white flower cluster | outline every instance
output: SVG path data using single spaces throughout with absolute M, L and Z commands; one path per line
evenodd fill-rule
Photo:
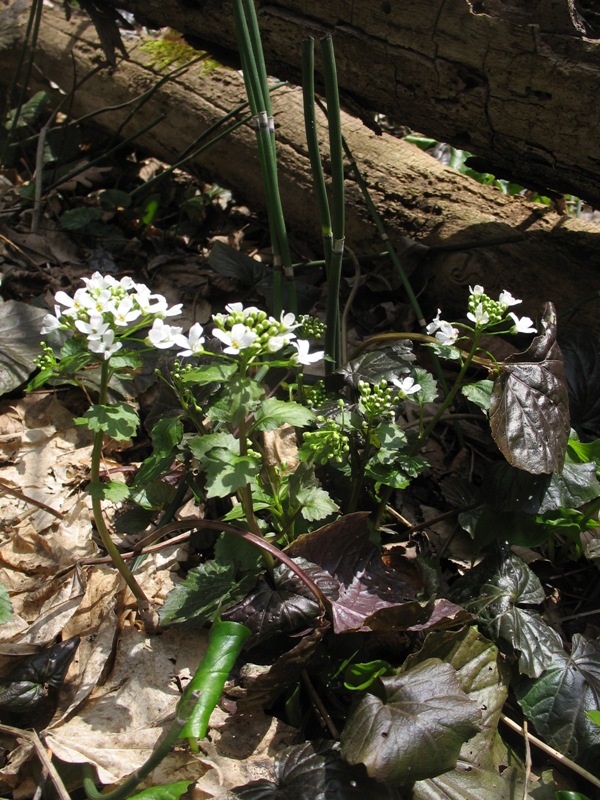
M 97 271 L 89 278 L 84 278 L 85 288 L 78 289 L 72 298 L 62 290 L 55 294 L 55 313 L 46 315 L 41 330 L 42 335 L 58 330 L 86 335 L 89 350 L 107 360 L 122 347 L 122 340 L 141 328 L 162 322 L 163 318 L 178 315 L 181 311 L 181 304 L 169 307 L 165 296 L 158 294 L 153 294 L 147 286 L 135 282 L 129 276 L 118 280 L 109 275 L 104 276 Z
M 324 353 L 320 351 L 311 353 L 308 340 L 298 339 L 294 331 L 301 325 L 293 313 L 282 313 L 279 320 L 252 306 L 246 308 L 240 303 L 233 303 L 226 306 L 226 314 L 218 314 L 213 316 L 215 327 L 212 334 L 225 345 L 224 353 L 236 355 L 245 350 L 249 355 L 256 356 L 276 353 L 290 344 L 296 351 L 291 358 L 292 363 L 299 365 L 308 365 L 322 360 Z
M 86 336 L 89 350 L 107 360 L 123 347 L 123 340 L 142 328 L 149 327 L 145 340 L 147 345 L 160 349 L 179 347 L 178 357 L 204 354 L 204 329 L 198 322 L 192 325 L 186 337 L 181 327 L 168 324 L 163 320 L 181 313 L 181 304 L 169 307 L 165 296 L 151 292 L 147 286 L 135 282 L 129 276 L 118 280 L 109 275 L 104 276 L 97 272 L 89 278 L 84 278 L 85 288 L 77 289 L 73 297 L 60 290 L 55 296 L 55 314 L 46 314 L 41 331 L 42 335 L 57 331 Z M 306 365 L 322 360 L 323 351 L 311 353 L 308 340 L 298 339 L 294 332 L 301 324 L 292 313 L 282 313 L 279 321 L 254 307 L 244 308 L 240 302 L 226 306 L 226 314 L 213 315 L 215 326 L 212 334 L 223 343 L 225 354 L 236 355 L 245 352 L 252 356 L 276 353 L 288 345 L 296 349 L 289 360 L 298 365 Z
M 509 333 L 535 333 L 536 329 L 531 318 L 525 316 L 520 318 L 512 312 L 508 312 L 509 307 L 523 302 L 513 297 L 510 292 L 505 290 L 501 292 L 497 301 L 495 301 L 485 294 L 484 288 L 480 285 L 469 287 L 470 294 L 468 304 L 469 310 L 466 317 L 480 329 L 495 325 L 510 318 L 514 321 Z M 440 344 L 453 345 L 459 336 L 459 330 L 448 322 L 440 319 L 441 312 L 439 308 L 436 317 L 426 327 L 427 334 L 435 336 Z

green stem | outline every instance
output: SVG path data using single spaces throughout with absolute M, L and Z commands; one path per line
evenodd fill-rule
M 481 335 L 476 329 L 470 349 L 463 361 L 462 365 L 452 387 L 444 399 L 442 403 L 433 417 L 419 436 L 409 452 L 410 455 L 415 455 L 423 446 L 447 409 L 452 403 L 456 395 L 463 385 L 463 380 L 473 360 L 478 347 Z
M 103 432 L 98 430 L 94 436 L 91 463 L 91 486 L 94 491 L 92 498 L 92 509 L 96 528 L 106 551 L 138 602 L 141 613 L 147 612 L 150 607 L 148 599 L 119 552 L 110 535 L 103 516 L 101 500 L 97 493 L 100 488 L 100 466 L 102 454 Z M 108 385 L 110 377 L 109 360 L 102 363 L 100 380 L 99 405 L 106 405 L 108 396 Z
M 326 371 L 330 374 L 341 366 L 340 335 L 340 319 L 339 298 L 345 235 L 345 205 L 343 149 L 342 143 L 341 116 L 336 68 L 332 37 L 328 35 L 321 40 L 322 54 L 327 106 L 332 183 L 332 200 L 331 225 L 333 237 L 330 268 L 328 278 L 328 289 L 326 319 L 325 351 L 330 360 L 326 361 Z

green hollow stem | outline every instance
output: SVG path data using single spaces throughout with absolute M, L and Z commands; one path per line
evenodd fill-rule
M 94 436 L 91 460 L 91 486 L 94 491 L 92 495 L 92 508 L 95 525 L 103 545 L 115 566 L 138 602 L 142 613 L 147 611 L 150 606 L 148 599 L 115 545 L 111 537 L 103 516 L 101 498 L 97 495 L 100 487 L 100 466 L 102 454 L 103 434 L 101 430 L 96 432 Z M 110 377 L 109 361 L 103 361 L 101 369 L 99 399 L 99 405 L 106 405 L 108 396 L 108 385 Z
M 341 115 L 335 58 L 332 37 L 328 35 L 321 39 L 321 46 L 327 108 L 332 184 L 331 222 L 332 234 L 332 247 L 327 296 L 325 350 L 329 359 L 326 363 L 326 372 L 331 373 L 341 366 L 340 327 L 340 305 L 339 301 L 345 233 L 344 153 L 342 144 Z
M 315 107 L 314 62 L 314 39 L 310 37 L 303 41 L 302 56 L 302 82 L 305 131 L 315 197 L 322 231 L 325 269 L 328 277 L 331 269 L 332 232 L 330 211 L 320 153 L 317 131 Z

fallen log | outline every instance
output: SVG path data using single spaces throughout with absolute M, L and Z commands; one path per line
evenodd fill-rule
M 500 171 L 522 183 L 572 193 L 600 207 L 600 163 L 596 139 L 600 77 L 600 19 L 592 3 L 580 3 L 575 0 L 541 0 L 525 3 L 520 0 L 403 0 L 399 2 L 364 0 L 302 0 L 258 0 L 257 5 L 268 65 L 273 75 L 299 82 L 301 41 L 307 36 L 333 35 L 338 65 L 338 81 L 347 96 L 366 108 L 388 114 L 414 129 L 487 159 L 492 173 Z M 141 22 L 169 26 L 212 47 L 218 45 L 235 54 L 236 50 L 231 0 L 95 0 L 100 5 L 128 9 Z
M 423 302 L 432 313 L 440 305 L 448 315 L 464 313 L 468 285 L 479 283 L 492 293 L 507 288 L 516 296 L 528 298 L 521 311 L 535 317 L 542 300 L 554 300 L 559 313 L 595 296 L 595 300 L 582 308 L 577 319 L 595 324 L 598 312 L 598 268 L 600 264 L 597 227 L 556 213 L 547 207 L 528 203 L 522 198 L 508 198 L 494 188 L 483 186 L 434 160 L 413 145 L 388 135 L 376 136 L 358 120 L 344 114 L 343 131 L 393 240 L 402 251 L 417 291 L 423 291 Z M 120 129 L 132 106 L 114 108 L 155 86 L 160 76 L 138 39 L 127 40 L 128 60 L 120 60 L 115 68 L 97 69 L 103 58 L 94 28 L 79 16 L 66 23 L 61 13 L 46 8 L 31 87 L 49 89 L 50 80 L 68 91 L 73 82 L 73 69 L 86 81 L 69 101 L 72 115 L 80 116 L 111 107 L 95 117 L 95 124 L 113 134 Z M 138 139 L 139 146 L 170 163 L 204 131 L 244 99 L 243 81 L 235 70 L 218 67 L 206 73 L 199 64 L 160 86 L 121 131 L 123 136 L 134 134 L 162 113 L 162 121 Z M 314 203 L 304 136 L 301 94 L 296 88 L 286 87 L 274 93 L 282 200 L 290 229 L 316 242 L 320 234 Z M 265 204 L 253 130 L 246 124 L 191 161 L 256 206 Z M 347 243 L 357 254 L 382 250 L 355 180 L 347 178 Z M 16 49 L 5 55 L 6 75 L 17 58 Z M 320 129 L 323 151 L 327 151 L 325 129 Z M 407 237 L 425 247 L 412 247 Z

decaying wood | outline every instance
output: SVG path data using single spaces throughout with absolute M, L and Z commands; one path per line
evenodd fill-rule
M 600 255 L 597 249 L 598 229 L 588 224 L 561 216 L 548 208 L 503 196 L 498 190 L 481 185 L 442 165 L 410 144 L 387 135 L 376 136 L 352 116 L 343 115 L 343 131 L 393 239 L 402 251 L 406 236 L 432 248 L 420 260 L 413 257 L 417 249 L 409 249 L 404 258 L 417 291 L 424 291 L 424 302 L 433 310 L 441 306 L 446 314 L 463 313 L 469 284 L 481 283 L 492 292 L 508 288 L 517 296 L 555 301 L 559 313 L 597 293 Z M 171 162 L 221 116 L 245 99 L 243 84 L 237 71 L 218 67 L 206 74 L 200 64 L 164 84 L 139 108 L 122 133 L 129 136 L 162 114 L 164 119 L 138 140 L 152 154 Z M 295 234 L 318 240 L 319 230 L 304 139 L 301 95 L 297 89 L 287 87 L 274 92 L 282 198 L 288 221 Z M 35 88 L 47 87 L 50 79 L 68 91 L 72 85 L 74 64 L 79 81 L 102 62 L 103 56 L 92 26 L 78 18 L 66 23 L 60 12 L 45 9 L 41 40 L 36 55 Z M 72 113 L 78 116 L 129 101 L 153 87 L 160 78 L 137 39 L 127 41 L 129 60 L 119 60 L 117 67 L 94 72 L 69 101 Z M 264 202 L 253 129 L 245 125 L 192 161 L 256 206 Z M 354 180 L 347 180 L 348 218 L 347 243 L 357 254 L 382 250 Z M 95 117 L 95 123 L 112 133 L 117 132 L 132 106 L 113 109 Z M 598 319 L 598 295 L 583 311 L 590 323 Z M 533 303 L 518 309 L 533 316 L 540 310 Z M 473 241 L 485 246 L 474 249 L 465 246 Z M 322 146 L 326 154 L 326 134 L 321 130 Z
M 338 80 L 345 93 L 365 107 L 389 114 L 416 130 L 481 156 L 497 167 L 486 171 L 503 171 L 523 182 L 577 195 L 600 206 L 600 161 L 597 138 L 600 110 L 600 24 L 591 4 L 568 0 L 427 0 L 256 0 L 268 66 L 272 74 L 298 82 L 301 42 L 307 35 L 333 34 L 338 66 Z M 230 0 L 102 0 L 135 13 L 137 19 L 170 26 L 202 41 L 236 51 Z

